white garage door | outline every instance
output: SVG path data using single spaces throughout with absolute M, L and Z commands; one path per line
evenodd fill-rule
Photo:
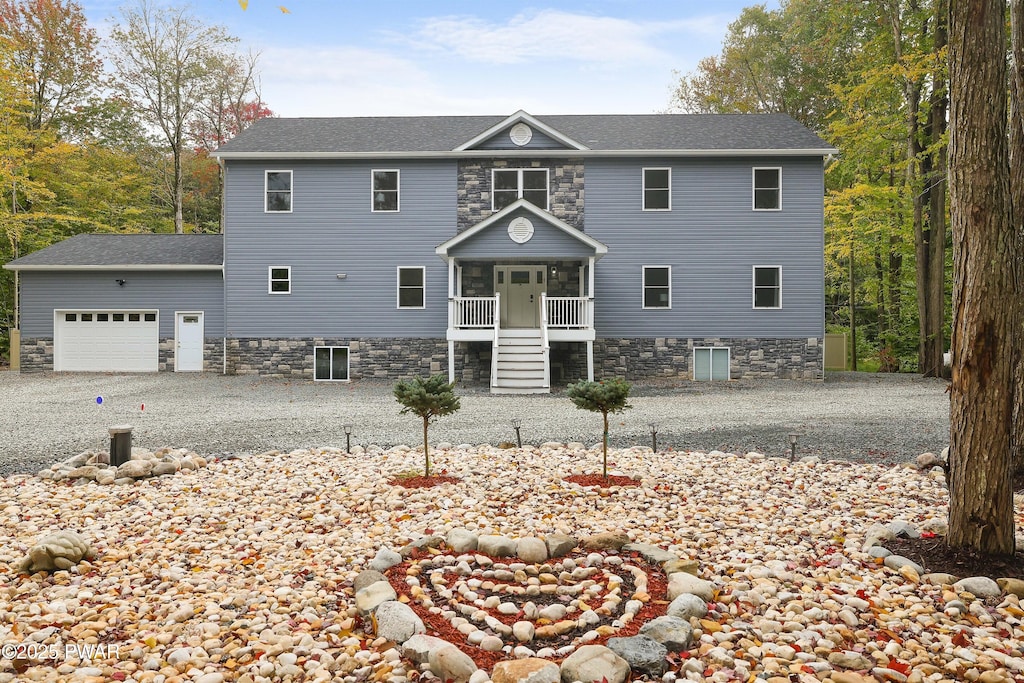
M 156 311 L 55 311 L 55 324 L 54 371 L 118 372 L 156 372 L 158 368 L 158 317 Z

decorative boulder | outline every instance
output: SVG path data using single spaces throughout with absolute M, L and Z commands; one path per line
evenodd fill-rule
M 88 542 L 74 531 L 65 530 L 46 537 L 30 549 L 28 555 L 21 563 L 21 569 L 30 573 L 41 571 L 68 570 L 85 558 L 91 559 L 95 556 Z

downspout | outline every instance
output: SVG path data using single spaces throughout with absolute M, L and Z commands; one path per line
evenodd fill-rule
M 220 205 L 220 226 L 222 238 L 223 251 L 221 268 L 222 280 L 222 312 L 223 320 L 222 355 L 222 375 L 227 375 L 227 314 L 226 269 L 227 244 L 225 239 L 226 217 L 226 192 L 226 182 L 227 168 L 223 159 L 218 158 L 218 165 L 220 169 L 221 200 Z

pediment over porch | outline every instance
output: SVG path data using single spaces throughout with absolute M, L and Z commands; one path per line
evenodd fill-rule
M 436 247 L 435 252 L 445 260 L 473 258 L 514 259 L 538 259 L 599 258 L 608 252 L 607 246 L 524 199 L 521 199 Z

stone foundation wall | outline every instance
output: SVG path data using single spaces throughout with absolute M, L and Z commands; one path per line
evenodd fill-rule
M 291 377 L 314 379 L 314 348 L 320 346 L 349 346 L 349 379 L 375 378 L 380 379 L 397 379 L 448 372 L 447 343 L 445 339 L 383 338 L 332 338 L 276 339 L 237 338 L 227 340 L 227 355 L 226 374 L 254 374 L 273 377 Z M 457 346 L 456 368 L 458 377 L 459 363 Z
M 549 205 L 552 215 L 583 231 L 584 209 L 584 164 L 582 159 L 499 159 L 467 160 L 459 161 L 457 192 L 457 231 L 461 232 L 491 215 L 491 187 L 492 179 L 491 168 L 549 168 Z
M 53 370 L 54 350 L 54 343 L 52 339 L 38 338 L 22 338 L 20 348 L 20 372 L 37 372 Z
M 224 341 L 220 338 L 205 338 L 204 343 L 203 371 L 220 373 L 223 369 Z M 158 372 L 175 372 L 175 359 L 174 355 L 175 345 L 175 338 L 164 338 L 159 341 L 158 356 Z

